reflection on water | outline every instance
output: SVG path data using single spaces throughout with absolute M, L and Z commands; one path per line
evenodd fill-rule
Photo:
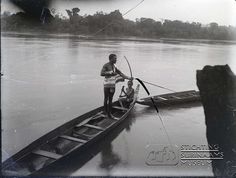
M 100 168 L 107 170 L 108 172 L 116 165 L 120 163 L 118 162 L 122 161 L 120 159 L 118 154 L 117 156 L 117 154 L 113 152 L 112 144 L 108 144 L 106 148 L 104 148 L 101 152 L 101 159 Z
M 107 175 L 109 175 L 109 172 L 122 161 L 120 157 L 119 158 L 119 154 L 114 152 L 113 147 L 111 142 L 108 142 L 103 148 L 101 151 L 101 162 L 99 166 L 100 168 L 105 170 L 107 171 Z M 123 129 L 121 131 L 124 129 L 127 131 L 125 132 L 130 132 L 132 124 L 135 122 L 135 118 L 131 116 L 133 115 L 131 114 L 127 120 L 120 126 L 122 128 L 123 126 Z M 117 133 L 113 135 L 115 136 L 119 136 L 117 135 L 121 132 L 115 132 Z M 119 131 L 119 130 L 120 129 L 116 130 Z

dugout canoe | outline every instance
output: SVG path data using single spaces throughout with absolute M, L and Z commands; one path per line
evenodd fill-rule
M 152 96 L 153 100 L 155 103 L 157 107 L 166 107 L 174 105 L 186 104 L 196 102 L 200 102 L 201 100 L 199 92 L 194 90 L 190 90 L 186 91 L 178 92 L 164 94 L 160 95 Z M 136 102 L 139 104 L 149 106 L 153 106 L 153 104 L 151 100 L 151 97 L 145 97 L 147 98 L 142 98 Z
M 115 129 L 121 122 L 125 120 L 133 108 L 137 100 L 138 96 L 139 88 L 138 84 L 135 90 L 134 99 L 128 108 L 123 108 L 119 106 L 119 102 L 117 101 L 113 103 L 113 108 L 112 112 L 115 118 L 110 118 L 106 117 L 103 113 L 103 107 L 100 107 L 82 115 L 68 122 L 57 128 L 45 135 L 41 137 L 22 150 L 11 157 L 2 163 L 2 175 L 7 176 L 22 176 L 37 175 L 38 171 L 43 176 L 43 171 L 59 162 L 63 162 L 63 160 L 68 159 L 74 154 L 78 154 L 83 151 L 90 146 L 91 146 L 103 138 L 106 139 L 106 134 Z

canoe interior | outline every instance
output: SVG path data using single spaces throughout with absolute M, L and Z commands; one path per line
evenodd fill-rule
M 125 110 L 120 107 L 117 101 L 113 103 L 113 108 L 112 113 L 116 118 L 110 118 L 106 117 L 103 113 L 103 107 L 98 108 L 75 119 L 57 128 L 34 142 L 27 147 L 16 154 L 12 157 L 3 162 L 2 167 L 2 171 L 3 175 L 10 176 L 25 176 L 34 174 L 39 171 L 45 168 L 53 163 L 63 159 L 73 152 L 80 150 L 91 144 L 104 136 L 108 132 L 118 125 L 122 121 L 126 118 L 132 109 L 138 97 L 139 85 L 138 85 L 135 91 L 134 101 L 128 106 Z
M 183 104 L 191 102 L 195 102 L 200 101 L 200 96 L 198 91 L 193 90 L 189 90 L 189 91 L 178 92 L 165 94 L 161 95 L 157 95 L 152 97 L 154 101 L 157 106 L 169 106 L 177 104 Z M 148 98 L 143 98 L 138 101 L 137 103 L 144 105 L 152 106 L 153 105 L 151 100 L 150 97 L 146 97 Z
M 110 167 L 109 164 L 110 164 L 113 165 L 110 161 L 106 162 L 107 160 L 111 160 L 114 156 L 109 156 L 109 153 L 113 153 L 110 149 L 113 141 L 119 136 L 122 131 L 127 130 L 127 132 L 134 123 L 136 118 L 132 116 L 133 112 L 128 115 L 128 116 L 125 120 L 121 122 L 118 126 L 111 130 L 105 137 L 105 139 L 101 139 L 97 142 L 92 145 L 87 147 L 82 151 L 75 152 L 75 153 L 62 161 L 59 161 L 46 167 L 46 169 L 42 169 L 42 171 L 39 171 L 32 175 L 33 176 L 48 176 L 46 175 L 61 177 L 71 175 L 82 167 L 93 158 L 99 154 L 102 154 L 100 155 L 101 157 L 104 153 L 107 159 L 101 159 L 99 162 L 99 166 L 104 160 L 104 163 L 109 165 L 106 166 Z

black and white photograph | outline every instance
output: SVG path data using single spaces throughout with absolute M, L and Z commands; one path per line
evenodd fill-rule
M 120 177 L 212 177 L 236 178 L 236 0 L 1 0 L 1 176 L 6 177 L 53 177 L 89 177 L 93 176 Z

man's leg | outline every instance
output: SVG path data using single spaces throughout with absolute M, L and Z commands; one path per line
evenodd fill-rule
M 108 103 L 108 115 L 111 116 L 113 115 L 111 113 L 112 109 L 112 102 L 115 91 L 115 88 L 110 88 L 109 92 Z
M 118 100 L 121 107 L 124 107 L 123 103 L 124 103 L 126 99 L 123 97 L 121 98 L 118 99 Z
M 108 104 L 109 94 L 109 90 L 111 89 L 107 88 L 104 87 L 104 110 L 105 114 L 108 114 Z

